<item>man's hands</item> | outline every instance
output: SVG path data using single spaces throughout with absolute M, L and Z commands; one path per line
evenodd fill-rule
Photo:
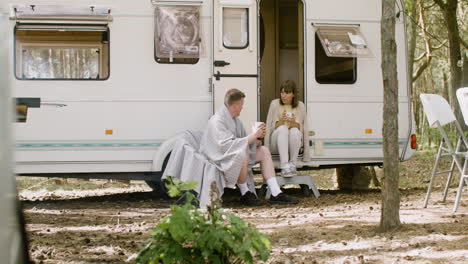
M 265 123 L 262 122 L 258 127 L 257 125 L 256 131 L 254 131 L 255 134 L 257 138 L 261 138 L 265 137 L 266 133 L 266 127 Z
M 263 141 L 257 140 L 256 142 L 256 146 L 259 147 L 263 145 L 262 142 Z
M 266 133 L 266 126 L 263 122 L 255 128 L 254 127 L 254 131 L 248 136 L 248 143 L 251 144 L 257 141 L 258 138 L 262 138 L 265 137 Z

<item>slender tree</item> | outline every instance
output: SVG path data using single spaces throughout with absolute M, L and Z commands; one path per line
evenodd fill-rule
M 385 231 L 400 227 L 399 206 L 400 208 L 399 181 L 399 161 L 398 156 L 399 152 L 398 137 L 398 98 L 397 59 L 397 54 L 395 38 L 395 21 L 396 17 L 394 0 L 382 0 L 381 42 L 382 52 L 382 68 L 384 92 L 383 125 L 384 175 L 382 193 L 383 194 L 380 224 L 380 230 Z
M 408 78 L 410 78 L 410 84 L 413 84 L 414 81 L 413 78 L 415 54 L 417 39 L 417 32 L 418 34 L 417 27 L 416 18 L 418 15 L 417 0 L 407 0 L 406 2 L 405 0 L 408 15 L 411 19 L 411 21 L 408 28 L 409 32 L 407 32 L 407 34 L 409 38 L 409 45 L 408 64 L 409 74 Z M 414 100 L 414 96 L 413 94 L 413 98 Z M 413 91 L 414 93 L 414 88 Z
M 439 6 L 442 11 L 446 25 L 449 43 L 449 51 L 450 73 L 450 93 L 451 101 L 453 102 L 452 107 L 454 108 L 455 114 L 458 120 L 463 120 L 458 102 L 455 98 L 456 96 L 456 90 L 461 87 L 462 81 L 462 70 L 461 66 L 462 65 L 458 66 L 458 62 L 462 60 L 461 51 L 461 46 L 462 42 L 460 36 L 459 28 L 457 18 L 457 14 L 458 0 L 433 0 Z M 463 122 L 461 122 L 462 126 L 466 127 Z

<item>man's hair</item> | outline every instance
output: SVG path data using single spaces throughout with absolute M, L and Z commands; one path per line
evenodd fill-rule
M 283 82 L 280 87 L 280 92 L 283 91 L 287 93 L 293 93 L 294 96 L 291 103 L 292 107 L 295 108 L 298 106 L 298 101 L 297 96 L 298 93 L 295 82 L 291 80 L 287 80 Z M 283 103 L 281 99 L 280 100 L 280 104 L 283 105 Z
M 228 90 L 225 95 L 224 102 L 224 103 L 226 106 L 230 106 L 235 103 L 239 101 L 243 98 L 245 98 L 245 94 L 241 91 L 235 88 Z

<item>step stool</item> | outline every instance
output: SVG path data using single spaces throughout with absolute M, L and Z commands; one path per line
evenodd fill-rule
M 310 196 L 310 191 L 313 191 L 312 192 L 317 199 L 320 195 L 320 194 L 313 180 L 312 176 L 308 175 L 297 175 L 292 177 L 288 177 L 276 176 L 276 179 L 280 187 L 284 185 L 292 184 L 296 184 L 300 185 L 302 190 L 303 190 L 305 196 Z M 269 188 L 267 188 L 265 199 L 269 199 L 271 195 Z

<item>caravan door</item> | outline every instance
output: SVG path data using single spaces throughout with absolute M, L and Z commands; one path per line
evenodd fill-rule
M 214 41 L 213 46 L 214 52 L 213 75 L 213 93 L 214 111 L 218 110 L 224 103 L 224 96 L 227 90 L 232 88 L 236 88 L 244 92 L 246 96 L 243 110 L 240 117 L 248 133 L 251 131 L 251 124 L 258 119 L 258 85 L 257 48 L 257 6 L 255 0 L 215 0 L 213 17 Z

